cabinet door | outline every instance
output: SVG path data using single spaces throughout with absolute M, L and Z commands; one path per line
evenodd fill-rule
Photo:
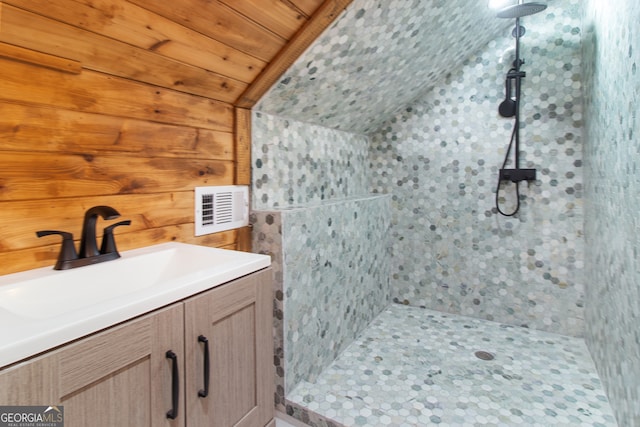
M 211 290 L 185 301 L 185 341 L 187 373 L 185 390 L 188 416 L 187 425 L 197 427 L 264 426 L 273 418 L 272 325 L 272 302 L 271 269 L 269 268 Z M 201 395 L 205 388 L 205 346 L 209 346 L 209 384 L 207 397 Z M 203 342 L 199 337 L 204 337 L 207 342 Z
M 176 419 L 167 419 L 167 413 L 172 407 L 172 386 L 173 360 L 166 357 L 167 350 L 171 350 L 176 354 L 179 373 L 184 373 L 183 340 L 183 304 L 177 304 L 147 316 L 127 322 L 60 348 L 37 358 L 0 371 L 0 404 L 23 405 L 64 405 L 65 427 L 157 426 L 184 427 L 184 403 L 183 394 L 178 396 L 179 407 Z

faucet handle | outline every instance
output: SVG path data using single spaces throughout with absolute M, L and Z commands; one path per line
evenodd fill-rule
M 69 261 L 77 259 L 78 257 L 75 247 L 72 233 L 62 231 L 54 230 L 43 230 L 35 232 L 38 238 L 50 235 L 62 235 L 62 244 L 61 248 L 56 265 L 55 264 L 54 269 L 59 270 L 65 269 L 71 267 L 65 267 L 65 263 Z
M 115 253 L 119 256 L 117 249 L 113 232 L 113 229 L 118 226 L 129 225 L 131 224 L 131 220 L 124 220 L 104 228 L 103 231 L 103 236 L 101 245 L 100 254 Z

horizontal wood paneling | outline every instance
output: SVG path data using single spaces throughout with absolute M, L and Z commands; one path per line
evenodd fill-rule
M 12 152 L 3 155 L 4 166 L 2 184 L 0 191 L 0 201 L 35 199 L 48 199 L 62 197 L 75 197 L 95 195 L 135 194 L 193 190 L 193 186 L 222 185 L 233 183 L 234 171 L 232 162 L 205 159 L 149 158 L 130 156 L 96 155 L 88 154 L 59 154 L 55 156 L 46 153 Z
M 77 74 L 81 72 L 82 67 L 81 62 L 43 53 L 0 42 L 0 57 L 12 59 L 62 71 Z
M 81 63 L 84 68 L 192 94 L 210 97 L 221 101 L 232 102 L 246 89 L 247 84 L 231 78 L 222 76 L 203 69 L 179 62 L 148 50 L 143 50 L 125 43 L 56 21 L 9 5 L 5 5 L 0 16 L 0 41 L 66 58 L 71 58 Z
M 195 237 L 193 220 L 194 186 L 251 183 L 250 137 L 250 107 L 300 50 L 348 1 L 342 0 L 177 0 L 170 2 L 157 0 L 0 0 L 0 179 L 0 275 L 54 264 L 60 247 L 59 236 L 35 237 L 36 230 L 54 229 L 72 232 L 78 245 L 84 212 L 94 205 L 111 205 L 133 223 L 115 230 L 119 251 L 170 241 L 176 241 L 241 250 L 250 250 L 250 227 Z M 102 227 L 114 222 L 98 220 L 98 236 Z M 294 45 L 282 51 L 292 39 Z
M 182 93 L 84 69 L 78 76 L 7 60 L 0 59 L 0 67 L 3 77 L 0 81 L 0 100 L 47 105 L 71 110 L 117 116 L 231 132 L 233 128 L 233 107 L 229 104 L 202 97 Z
M 282 0 L 285 2 L 293 6 L 302 12 L 308 17 L 311 17 L 323 1 L 313 0 Z
M 267 62 L 271 60 L 286 43 L 286 40 L 278 36 L 273 32 L 248 19 L 217 0 L 182 0 L 176 1 L 154 0 L 128 0 L 131 2 L 165 17 L 169 17 L 173 20 L 185 26 L 243 52 Z
M 19 7 L 113 39 L 189 64 L 247 83 L 252 82 L 262 69 L 266 66 L 266 62 L 233 48 L 157 14 L 126 1 L 115 2 L 111 0 L 76 0 L 70 8 L 68 2 L 34 0 L 10 0 L 11 4 Z
M 287 40 L 291 38 L 303 24 L 307 21 L 307 17 L 302 14 L 289 4 L 280 0 L 247 0 L 243 1 L 225 0 L 221 0 L 226 6 L 247 17 L 261 25 L 268 28 L 282 38 Z
M 25 105 L 9 102 L 4 102 L 0 116 L 0 137 L 2 150 L 24 151 L 27 146 L 31 152 L 96 154 L 101 153 L 128 155 L 136 155 L 144 158 L 155 157 L 180 157 L 234 161 L 233 144 L 233 133 L 190 127 L 170 125 L 120 117 L 101 115 L 34 105 Z

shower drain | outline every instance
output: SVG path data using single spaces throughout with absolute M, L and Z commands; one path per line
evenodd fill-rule
M 494 359 L 494 355 L 491 353 L 484 351 L 476 351 L 474 354 L 476 357 L 482 360 L 489 361 L 487 360 L 492 360 Z

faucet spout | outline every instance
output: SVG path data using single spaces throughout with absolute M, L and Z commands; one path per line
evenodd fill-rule
M 99 255 L 100 253 L 98 249 L 96 234 L 96 227 L 97 217 L 100 216 L 106 220 L 117 219 L 120 215 L 116 210 L 108 206 L 94 206 L 86 211 L 83 224 L 82 234 L 79 255 L 80 258 L 87 258 Z

